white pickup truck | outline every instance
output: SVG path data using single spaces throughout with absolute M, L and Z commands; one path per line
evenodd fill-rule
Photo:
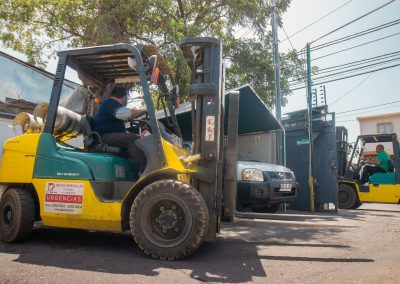
M 237 174 L 237 206 L 239 211 L 244 207 L 250 207 L 254 212 L 265 213 L 275 213 L 279 208 L 280 203 L 292 202 L 295 198 L 298 185 L 294 173 L 289 169 L 283 166 L 272 164 L 250 161 L 238 161 Z

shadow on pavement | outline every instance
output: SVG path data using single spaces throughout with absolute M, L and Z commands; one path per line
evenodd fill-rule
M 10 253 L 19 255 L 15 262 L 68 269 L 101 272 L 116 274 L 123 274 L 153 276 L 158 275 L 162 269 L 178 270 L 195 280 L 208 282 L 231 283 L 251 282 L 254 277 L 267 277 L 268 263 L 261 263 L 266 260 L 291 261 L 348 262 L 372 262 L 372 259 L 322 258 L 295 256 L 268 256 L 268 246 L 295 246 L 345 249 L 350 247 L 330 242 L 328 237 L 342 232 L 342 228 L 304 227 L 287 227 L 257 224 L 241 225 L 228 224 L 223 226 L 223 232 L 214 244 L 206 243 L 193 255 L 183 260 L 177 261 L 161 261 L 152 259 L 142 253 L 129 233 L 119 234 L 99 232 L 91 232 L 79 230 L 55 229 L 44 228 L 35 230 L 31 240 L 25 243 L 11 244 L 0 243 L 0 253 Z M 267 255 L 259 255 L 259 247 L 267 250 Z

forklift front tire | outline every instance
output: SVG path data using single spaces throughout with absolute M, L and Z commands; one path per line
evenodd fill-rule
M 33 198 L 30 192 L 24 189 L 18 189 L 12 188 L 5 192 L 0 201 L 0 240 L 11 243 L 26 240 L 30 235 L 32 231 L 35 218 L 35 207 Z
M 192 186 L 176 180 L 161 180 L 150 184 L 141 191 L 134 201 L 131 208 L 130 219 L 130 224 L 131 232 L 138 246 L 147 254 L 155 258 L 165 260 L 173 260 L 182 258 L 192 253 L 200 246 L 204 239 L 208 225 L 209 218 L 208 209 L 204 200 L 200 193 Z
M 354 190 L 351 186 L 344 184 L 339 184 L 338 186 L 339 208 L 342 209 L 353 209 L 358 208 L 361 204 L 358 199 L 355 189 Z

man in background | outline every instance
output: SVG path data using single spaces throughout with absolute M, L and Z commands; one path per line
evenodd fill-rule
M 372 164 L 373 165 L 368 165 L 364 166 L 364 167 L 361 178 L 361 184 L 367 183 L 369 178 L 372 174 L 380 172 L 384 173 L 389 171 L 390 155 L 385 151 L 384 150 L 384 145 L 380 144 L 376 146 L 376 150 L 377 154 L 376 159 L 373 161 L 368 161 L 368 164 Z

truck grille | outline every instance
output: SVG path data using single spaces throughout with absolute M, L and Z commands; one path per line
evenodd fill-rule
M 264 180 L 271 179 L 289 180 L 295 179 L 294 178 L 294 177 L 291 173 L 287 172 L 263 172 L 264 178 Z

